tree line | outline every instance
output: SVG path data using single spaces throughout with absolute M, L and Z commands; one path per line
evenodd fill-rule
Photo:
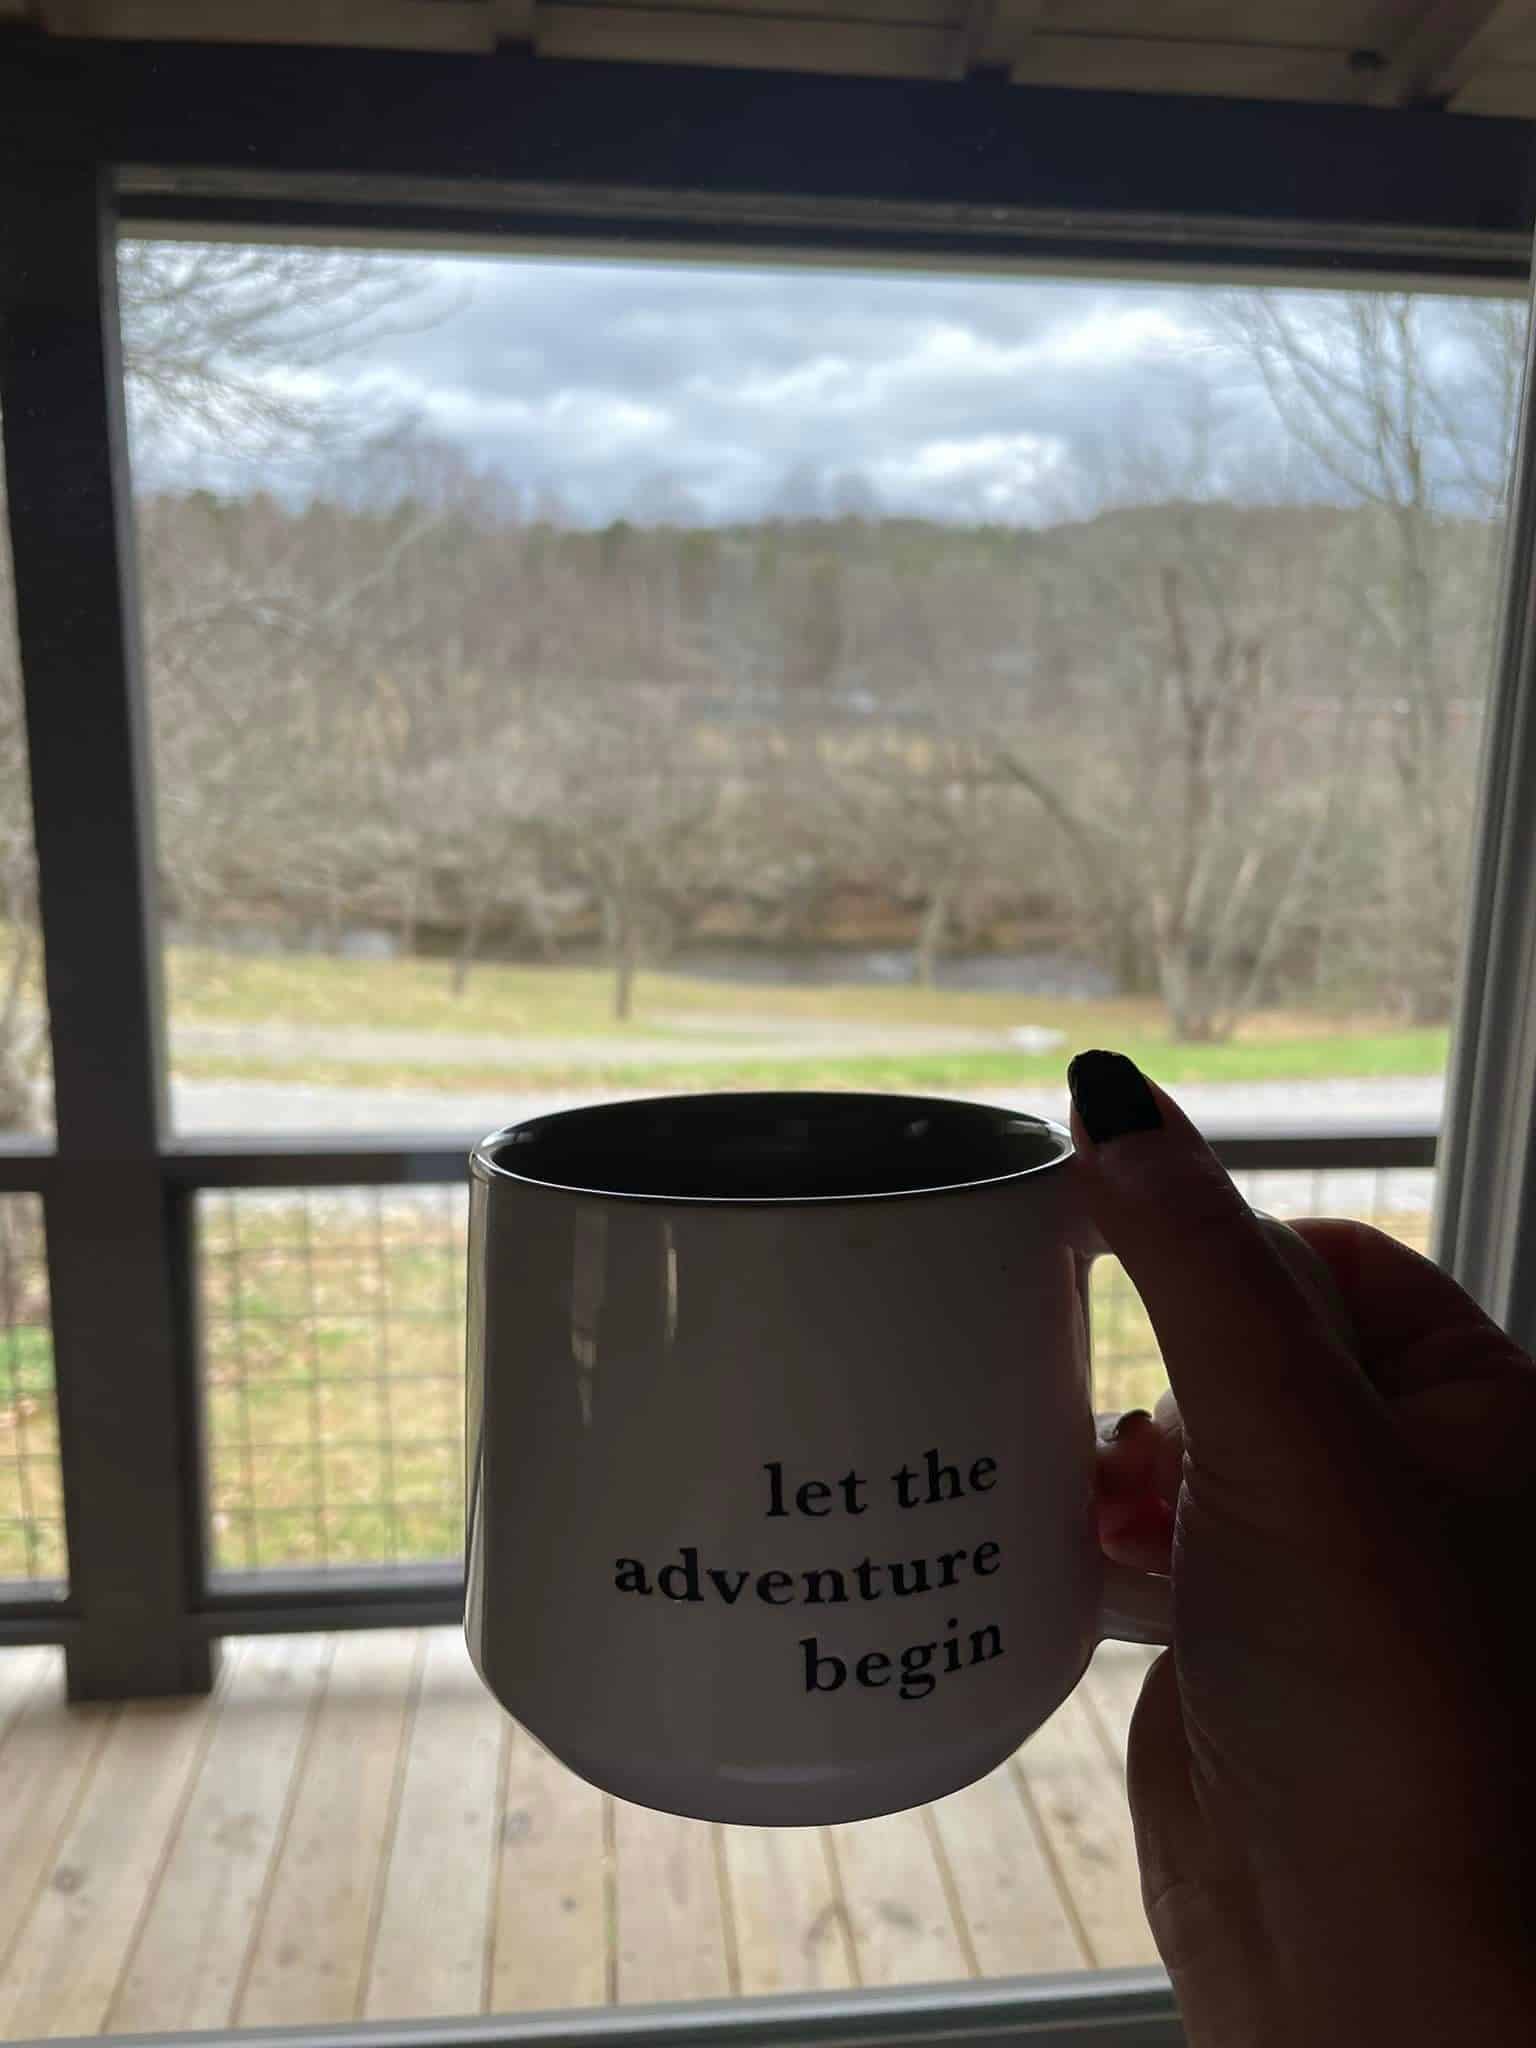
M 1119 508 L 1041 532 L 843 519 L 702 530 L 614 526 L 592 533 L 509 519 L 440 455 L 430 484 L 384 508 L 160 496 L 139 507 L 166 903 L 194 931 L 254 916 L 329 931 L 387 922 L 407 949 L 450 943 L 460 984 L 483 949 L 554 955 L 573 935 L 600 934 L 623 1018 L 637 966 L 709 934 L 784 946 L 902 931 L 923 981 L 946 946 L 1004 944 L 1031 930 L 1064 936 L 1127 991 L 1161 995 L 1177 1036 L 1220 1039 L 1258 1002 L 1367 995 L 1419 1023 L 1443 1019 L 1451 997 L 1490 604 L 1491 533 L 1485 521 L 1439 517 L 1417 539 L 1432 563 L 1431 659 L 1405 664 L 1394 526 L 1379 510 L 1181 500 Z

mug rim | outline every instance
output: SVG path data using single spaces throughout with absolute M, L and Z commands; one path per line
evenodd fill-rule
M 758 1209 L 846 1206 L 930 1199 L 997 1188 L 1051 1174 L 1075 1155 L 1071 1130 L 1058 1120 L 963 1097 L 931 1097 L 869 1091 L 806 1090 L 702 1091 L 679 1094 L 631 1097 L 576 1105 L 523 1119 L 490 1132 L 475 1145 L 469 1156 L 470 1175 L 490 1187 L 502 1182 L 556 1194 L 656 1207 Z M 683 1195 L 587 1186 L 515 1172 L 492 1157 L 493 1149 L 519 1132 L 596 1112 L 648 1106 L 659 1110 L 708 1102 L 718 1104 L 875 1103 L 913 1108 L 970 1108 L 1047 1133 L 1057 1142 L 1053 1156 L 1004 1174 L 915 1187 L 852 1193 L 776 1195 Z

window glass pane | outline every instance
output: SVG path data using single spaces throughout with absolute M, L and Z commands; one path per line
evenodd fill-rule
M 1238 1172 L 1233 1176 L 1252 1206 L 1281 1219 L 1323 1215 L 1364 1220 L 1420 1252 L 1427 1253 L 1435 1179 L 1433 1170 L 1364 1167 L 1355 1169 Z M 1095 1403 L 1102 1413 L 1135 1407 L 1151 1408 L 1167 1383 L 1151 1324 L 1129 1279 L 1116 1259 L 1105 1257 L 1094 1266 L 1092 1306 Z
M 199 1274 L 214 1566 L 226 1570 L 410 1563 L 460 1557 L 463 1538 L 463 1373 L 466 1197 L 461 1189 L 206 1193 L 198 1201 Z
M 856 1087 L 974 1095 L 1060 1116 L 1073 1049 L 1123 1046 L 1202 1118 L 1251 1127 L 1438 1118 L 1464 890 L 1523 311 L 1496 299 L 447 256 L 125 242 L 122 279 L 166 926 L 174 1116 L 179 1131 L 419 1130 L 462 1139 L 561 1102 L 697 1087 Z M 490 2010 L 1108 1967 L 1151 1959 L 1123 1793 L 1124 1739 L 1145 1653 L 1107 1645 L 1062 1711 L 988 1780 L 931 1807 L 856 1826 L 774 1835 L 670 1820 L 596 1795 L 495 1719 L 479 1725 L 496 1825 L 480 1837 L 466 1972 Z M 457 1555 L 462 1511 L 463 1206 L 457 1190 L 292 1190 L 204 1195 L 198 1231 L 215 1561 L 221 1571 L 404 1565 Z M 430 2009 L 435 1924 L 384 1849 L 378 1945 L 351 1958 L 347 2009 L 398 2017 Z M 1422 1243 L 1430 1175 L 1311 1171 L 1250 1180 L 1266 1210 L 1366 1215 Z M 1095 1278 L 1098 1406 L 1151 1405 L 1162 1374 L 1137 1300 L 1109 1260 Z M 407 1803 L 443 1715 L 467 1714 L 459 1674 L 398 1650 Z M 266 1966 L 302 1918 L 279 1865 L 240 2020 L 303 2019 Z
M 1437 1114 L 1458 945 L 1522 309 L 1500 299 L 396 256 L 126 242 L 122 267 L 165 887 L 175 1108 L 181 1130 L 388 1126 L 471 1132 L 563 1097 L 767 1082 L 958 1090 L 1060 1109 L 1065 1055 L 1084 1041 L 1124 1045 L 1203 1113 L 1256 1117 Z
M 9 1137 L 51 1133 L 53 1125 L 51 1057 L 37 913 L 36 874 L 25 720 L 18 647 L 8 515 L 3 480 L 0 476 L 0 1146 Z
M 0 1600 L 24 1594 L 63 1596 L 67 1577 L 51 1327 L 41 1201 L 35 1195 L 0 1195 Z

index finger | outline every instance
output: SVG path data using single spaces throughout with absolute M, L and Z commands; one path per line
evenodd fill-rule
M 1386 1445 L 1385 1413 L 1358 1360 L 1298 1268 L 1247 1204 L 1197 1129 L 1175 1102 L 1120 1054 L 1081 1054 L 1069 1068 L 1080 1196 L 1106 1242 L 1120 1258 L 1146 1306 L 1177 1398 L 1188 1442 L 1204 1466 L 1252 1481 L 1267 1469 L 1283 1468 L 1289 1490 L 1300 1462 L 1332 1471 L 1339 1454 L 1375 1457 Z

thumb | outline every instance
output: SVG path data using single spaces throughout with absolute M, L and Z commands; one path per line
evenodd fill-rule
M 1168 1095 L 1118 1052 L 1092 1051 L 1077 1055 L 1068 1070 L 1080 1198 L 1108 1246 L 1121 1260 L 1144 1303 L 1159 1343 L 1190 1447 L 1209 1471 L 1229 1471 L 1247 1481 L 1278 1465 L 1292 1486 L 1302 1465 L 1328 1469 L 1350 1442 L 1378 1453 L 1386 1438 L 1382 1407 L 1360 1366 L 1341 1320 L 1329 1312 L 1327 1271 L 1300 1239 L 1251 1210 L 1199 1132 Z

